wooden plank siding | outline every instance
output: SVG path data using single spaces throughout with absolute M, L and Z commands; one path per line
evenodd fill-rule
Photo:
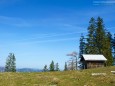
M 102 61 L 87 61 L 86 63 L 87 69 L 100 67 L 104 67 L 104 62 Z

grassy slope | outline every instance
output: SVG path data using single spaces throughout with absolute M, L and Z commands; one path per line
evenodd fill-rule
M 115 71 L 115 67 L 107 67 L 105 68 L 90 69 L 79 71 L 73 71 L 57 72 L 53 72 L 37 73 L 0 73 L 0 86 L 115 86 L 115 74 L 112 74 L 111 71 Z M 104 76 L 92 76 L 91 73 L 97 73 L 95 72 L 100 73 L 105 73 L 108 75 Z

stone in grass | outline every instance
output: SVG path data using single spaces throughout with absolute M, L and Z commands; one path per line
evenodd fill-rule
M 93 73 L 90 75 L 95 76 L 101 76 L 101 75 L 105 76 L 107 74 L 105 73 Z
M 57 78 L 53 78 L 51 82 L 51 86 L 57 86 L 59 83 L 59 79 Z
M 111 71 L 111 73 L 115 74 L 115 71 Z

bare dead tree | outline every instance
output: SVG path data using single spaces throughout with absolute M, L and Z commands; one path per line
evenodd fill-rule
M 67 56 L 71 56 L 70 60 L 68 62 L 68 70 L 77 70 L 77 52 L 74 51 L 74 52 L 67 54 Z

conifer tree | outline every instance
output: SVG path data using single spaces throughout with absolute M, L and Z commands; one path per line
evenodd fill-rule
M 99 17 L 98 16 L 97 21 L 96 26 L 97 24 L 96 33 L 96 43 L 97 47 L 98 51 L 97 49 L 98 53 L 98 54 L 102 54 L 106 57 L 107 61 L 107 65 L 109 66 L 112 65 L 113 61 L 112 52 L 111 47 L 111 43 L 110 34 L 111 33 L 107 34 L 105 29 L 104 28 L 103 19 Z
M 68 70 L 67 65 L 67 63 L 65 61 L 64 71 L 67 71 Z
M 5 70 L 5 72 L 16 72 L 16 62 L 15 64 L 16 59 L 14 54 L 12 53 L 10 53 L 6 61 Z
M 92 17 L 89 22 L 89 26 L 87 30 L 88 30 L 88 34 L 87 37 L 88 35 L 87 42 L 85 49 L 85 53 L 88 54 L 93 54 L 97 53 L 96 41 L 95 38 L 96 40 L 95 36 L 96 24 L 96 23 L 95 19 Z
M 48 65 L 45 65 L 43 71 L 46 72 L 48 71 L 47 66 Z
M 86 43 L 84 41 L 84 36 L 81 36 L 80 39 L 80 44 L 79 49 L 80 47 L 79 55 L 81 58 L 81 55 L 86 53 L 87 52 L 86 49 Z
M 59 71 L 59 64 L 57 62 L 55 66 L 55 71 Z
M 98 54 L 103 54 L 103 51 L 105 40 L 106 35 L 103 22 L 103 18 L 102 20 L 99 16 L 97 19 L 97 21 L 96 26 L 97 24 L 96 33 L 96 42 L 98 50 Z
M 109 32 L 107 33 L 106 34 L 105 41 L 104 45 L 103 54 L 107 59 L 107 64 L 105 65 L 111 66 L 113 63 L 112 48 L 111 45 L 111 33 Z
M 50 65 L 50 71 L 55 71 L 54 62 L 53 60 Z

